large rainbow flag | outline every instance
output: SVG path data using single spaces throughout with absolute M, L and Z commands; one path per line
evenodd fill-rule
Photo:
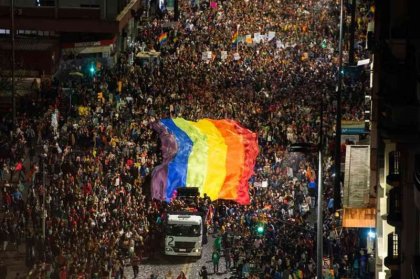
M 159 133 L 163 157 L 163 162 L 152 171 L 152 198 L 169 201 L 176 195 L 176 189 L 182 187 L 198 187 L 201 195 L 207 194 L 212 200 L 221 199 L 233 200 L 241 204 L 250 204 L 250 199 L 248 189 L 248 181 L 252 174 L 258 153 L 257 135 L 234 121 L 225 119 L 221 120 L 202 119 L 197 122 L 190 121 L 181 118 L 163 119 L 153 124 L 153 129 Z

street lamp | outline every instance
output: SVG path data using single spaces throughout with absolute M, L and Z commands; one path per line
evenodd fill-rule
M 42 153 L 39 157 L 41 162 L 42 162 L 42 181 L 43 187 L 44 193 L 43 191 L 42 210 L 42 237 L 43 241 L 45 241 L 46 235 L 46 220 L 45 207 L 47 190 L 46 187 L 46 170 L 45 166 L 46 164 L 47 154 L 46 153 Z
M 322 117 L 322 112 L 321 110 L 320 137 L 320 141 L 318 149 L 318 177 L 317 184 L 318 182 L 317 197 L 317 231 L 316 235 L 317 249 L 317 278 L 322 278 L 323 247 L 323 215 L 322 200 L 323 194 L 322 171 L 322 159 L 323 161 L 322 152 Z M 289 152 L 293 152 L 312 153 L 316 146 L 306 143 L 301 144 L 292 144 L 288 149 Z
M 343 21 L 344 13 L 343 0 L 340 0 L 340 5 L 339 42 L 339 61 L 338 78 L 336 90 L 337 94 L 337 100 L 336 123 L 336 127 L 335 150 L 334 169 L 336 174 L 334 182 L 334 210 L 341 208 L 341 145 L 341 118 L 342 114 L 341 109 L 342 78 L 344 74 L 343 63 L 343 48 L 342 44 L 343 38 Z
M 340 184 L 341 170 L 341 105 L 342 78 L 343 74 L 342 53 L 343 27 L 343 23 L 344 9 L 343 0 L 340 0 L 339 49 L 339 59 L 338 82 L 336 90 L 337 94 L 336 131 L 335 146 L 335 174 L 336 172 L 334 187 L 334 209 L 336 210 L 340 208 L 341 204 L 341 188 Z M 323 253 L 323 221 L 322 198 L 323 194 L 322 171 L 322 162 L 323 158 L 322 154 L 323 142 L 323 102 L 325 91 L 321 99 L 320 126 L 320 137 L 318 149 L 318 170 L 317 213 L 317 279 L 322 279 L 323 277 L 322 273 Z M 315 145 L 308 143 L 301 143 L 297 144 L 293 144 L 288 148 L 289 152 L 299 152 L 306 153 L 315 152 L 316 148 Z
M 325 92 L 324 90 L 321 99 L 320 124 L 319 137 L 319 141 L 318 148 L 316 145 L 309 143 L 301 143 L 293 144 L 288 147 L 288 151 L 292 152 L 313 153 L 318 151 L 318 175 L 317 182 L 318 186 L 317 193 L 317 231 L 316 235 L 317 243 L 317 278 L 322 279 L 323 247 L 323 216 L 322 199 L 323 195 L 322 168 L 322 164 L 323 158 L 322 154 L 323 148 L 323 117 Z

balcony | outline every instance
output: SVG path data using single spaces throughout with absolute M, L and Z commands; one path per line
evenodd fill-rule
M 396 187 L 400 186 L 400 181 L 401 177 L 400 173 L 401 155 L 399 151 L 393 151 L 388 154 L 389 169 L 389 173 L 386 178 L 386 183 L 394 187 Z
M 418 210 L 420 210 L 420 155 L 416 155 L 415 158 L 414 172 L 413 176 L 414 184 L 414 202 Z
M 384 263 L 385 261 L 385 266 L 389 268 L 392 272 L 393 273 L 401 268 L 400 267 L 401 262 L 400 251 L 400 242 L 399 235 L 396 233 L 391 233 L 389 234 L 388 235 L 388 256 L 385 258 Z
M 399 187 L 395 187 L 389 191 L 388 204 L 388 212 L 387 221 L 389 225 L 396 227 L 400 227 L 402 223 L 402 214 L 401 195 L 402 197 L 401 188 Z
M 420 255 L 415 255 L 417 256 L 413 256 L 413 262 L 412 266 L 413 276 L 414 274 L 413 278 L 420 278 Z

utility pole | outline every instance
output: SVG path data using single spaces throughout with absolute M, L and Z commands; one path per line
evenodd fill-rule
M 11 50 L 12 62 L 11 73 L 12 77 L 11 88 L 12 110 L 12 117 L 14 126 L 16 126 L 16 111 L 15 90 L 15 23 L 14 16 L 15 18 L 14 0 L 11 0 L 11 28 L 10 32 L 11 36 Z
M 45 207 L 47 190 L 46 185 L 46 176 L 45 169 L 46 159 L 46 155 L 44 155 L 43 157 L 42 155 L 43 165 L 42 169 L 43 175 L 42 180 L 43 178 L 43 188 L 44 192 L 43 194 L 42 211 L 42 237 L 43 241 L 45 241 L 46 235 L 46 220 Z
M 340 5 L 339 44 L 339 60 L 338 79 L 338 83 L 336 88 L 337 98 L 336 123 L 335 151 L 334 170 L 335 170 L 334 193 L 334 210 L 341 208 L 341 128 L 341 120 L 342 116 L 341 105 L 342 81 L 343 74 L 343 44 L 343 21 L 344 13 L 343 0 L 341 0 Z
M 349 64 L 350 66 L 355 65 L 355 50 L 354 46 L 355 42 L 355 24 L 356 4 L 356 0 L 352 0 L 351 7 L 351 21 L 350 30 L 349 49 Z
M 322 154 L 323 150 L 323 120 L 324 100 L 325 96 L 324 92 L 321 101 L 320 124 L 319 140 L 318 151 L 318 180 L 317 203 L 317 257 L 317 262 L 316 260 L 317 268 L 317 278 L 323 278 L 322 274 L 323 252 L 323 181 L 322 174 L 323 176 L 322 168 L 322 164 L 323 158 Z

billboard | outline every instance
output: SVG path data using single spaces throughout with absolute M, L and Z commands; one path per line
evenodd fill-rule
M 367 133 L 365 129 L 365 122 L 363 121 L 346 120 L 342 120 L 341 122 L 342 130 L 342 134 L 349 135 L 354 135 L 363 134 Z
M 376 215 L 376 208 L 372 207 L 370 200 L 370 145 L 347 145 L 346 148 L 344 185 L 343 204 L 343 227 L 348 227 L 371 228 L 375 227 Z
M 375 228 L 376 224 L 376 208 L 344 208 L 343 211 L 343 218 L 342 225 L 343 227 L 358 228 Z

